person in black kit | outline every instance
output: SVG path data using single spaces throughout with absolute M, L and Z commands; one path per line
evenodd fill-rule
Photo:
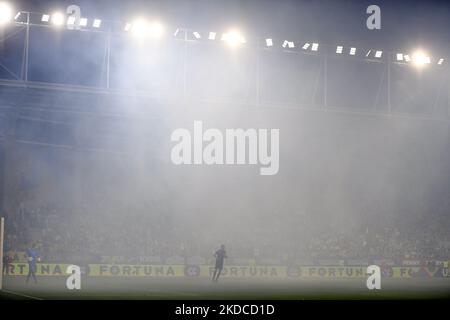
M 224 245 L 221 245 L 220 249 L 215 252 L 214 255 L 216 259 L 215 268 L 212 280 L 213 282 L 217 282 L 223 268 L 224 260 L 227 257 Z
M 10 267 L 13 260 L 7 253 L 3 258 L 3 269 L 2 271 L 4 275 L 9 274 Z

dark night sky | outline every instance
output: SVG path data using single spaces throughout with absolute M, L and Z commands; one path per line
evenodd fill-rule
M 386 50 L 407 50 L 418 47 L 424 47 L 437 54 L 448 52 L 450 21 L 450 1 L 392 0 L 388 1 L 376 0 L 277 0 L 156 0 L 152 1 L 138 0 L 99 0 L 95 1 L 83 0 L 46 1 L 16 0 L 16 7 L 26 11 L 50 12 L 58 8 L 63 8 L 71 4 L 78 4 L 82 9 L 83 16 L 125 21 L 138 14 L 161 17 L 163 21 L 171 25 L 208 30 L 224 30 L 231 25 L 241 27 L 247 35 L 281 37 L 291 37 L 295 39 L 316 40 L 331 44 L 341 43 L 375 47 Z M 381 6 L 382 30 L 369 31 L 364 25 L 367 18 L 366 7 L 372 4 Z

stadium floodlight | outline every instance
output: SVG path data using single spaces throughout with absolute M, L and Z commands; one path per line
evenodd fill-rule
M 313 43 L 311 47 L 311 50 L 314 51 L 318 51 L 319 45 L 318 43 Z
M 375 52 L 375 58 L 381 58 L 383 53 L 381 50 L 379 50 Z
M 310 43 L 305 43 L 302 47 L 303 50 L 307 50 L 310 46 Z
M 131 24 L 130 29 L 133 35 L 134 36 L 138 38 L 144 38 L 148 33 L 149 26 L 147 21 L 143 19 L 137 19 Z
M 194 37 L 197 39 L 201 39 L 201 36 L 199 32 L 193 32 Z
M 351 55 L 355 55 L 356 53 L 356 48 L 355 47 L 351 47 L 349 53 Z
M 411 61 L 411 57 L 408 55 L 404 55 L 404 59 L 406 62 L 410 62 Z
M 272 47 L 273 45 L 273 40 L 269 38 L 265 39 L 266 46 L 268 47 Z
M 63 25 L 65 18 L 63 14 L 59 12 L 57 12 L 52 15 L 52 22 L 55 26 L 59 26 Z
M 150 24 L 148 30 L 149 35 L 153 38 L 159 38 L 163 35 L 164 31 L 164 29 L 163 25 L 158 22 L 154 22 Z
M 403 61 L 403 57 L 404 58 L 402 53 L 397 53 L 396 56 L 396 60 L 399 61 Z
M 215 40 L 216 36 L 216 32 L 209 32 L 209 34 L 208 39 L 211 40 Z
M 49 22 L 50 18 L 50 15 L 46 14 L 43 14 L 41 20 L 43 22 Z
M 437 63 L 438 65 L 442 65 L 444 61 L 444 59 L 442 58 L 440 58 Z
M 95 28 L 100 28 L 101 24 L 102 20 L 101 22 L 101 19 L 94 19 L 92 26 Z
M 419 50 L 415 52 L 412 57 L 412 61 L 415 66 L 419 68 L 423 67 L 426 64 L 430 63 L 430 59 L 423 51 Z
M 235 47 L 240 44 L 242 44 L 246 42 L 244 37 L 241 34 L 241 33 L 235 30 L 233 30 L 226 33 L 224 33 L 221 39 L 222 40 L 226 42 L 230 47 Z
M 163 26 L 158 22 L 154 22 L 150 24 L 147 20 L 142 18 L 138 18 L 131 23 L 126 23 L 124 30 L 127 31 L 131 31 L 132 35 L 138 38 L 144 38 L 148 36 L 153 38 L 157 38 L 161 37 L 164 32 Z
M 10 22 L 13 16 L 13 12 L 12 8 L 9 4 L 5 3 L 1 2 L 3 3 L 0 3 L 0 24 L 4 24 Z
M 336 51 L 337 54 L 342 54 L 343 50 L 343 46 L 337 46 Z
M 80 18 L 80 26 L 86 27 L 87 25 L 87 18 Z
M 15 15 L 14 20 L 16 20 L 20 17 L 21 13 L 22 12 L 19 12 Z
M 292 41 L 285 40 L 282 45 L 283 48 L 287 48 L 285 47 L 291 48 L 295 48 L 295 43 Z

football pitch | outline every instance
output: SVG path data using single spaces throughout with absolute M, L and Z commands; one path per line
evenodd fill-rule
M 369 299 L 450 299 L 450 278 L 428 278 L 394 279 L 390 278 L 382 279 L 381 290 L 368 290 L 364 279 L 299 279 L 291 280 L 222 278 L 219 283 L 212 283 L 208 278 L 148 278 L 114 277 L 88 277 L 81 280 L 81 290 L 67 290 L 66 285 L 66 277 L 40 276 L 36 285 L 32 280 L 27 284 L 23 276 L 7 277 L 3 279 L 4 285 L 0 295 L 1 299 L 119 299 L 179 299 L 188 300 L 221 299 L 302 300 Z

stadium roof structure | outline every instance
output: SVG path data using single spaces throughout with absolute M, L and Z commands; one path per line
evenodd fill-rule
M 362 48 L 349 44 L 338 43 L 331 45 L 308 40 L 299 41 L 291 39 L 257 38 L 249 39 L 235 30 L 223 32 L 185 29 L 180 27 L 168 28 L 155 21 L 141 21 L 124 22 L 103 20 L 99 18 L 74 17 L 59 13 L 40 13 L 20 11 L 8 22 L 0 26 L 4 33 L 3 44 L 9 50 L 3 60 L 0 54 L 0 85 L 17 87 L 98 93 L 107 93 L 170 98 L 196 99 L 222 103 L 239 103 L 248 105 L 304 108 L 385 114 L 402 113 L 449 120 L 450 114 L 450 78 L 446 56 L 432 56 L 423 51 L 411 52 L 392 52 L 376 48 Z M 236 74 L 246 79 L 243 85 L 249 88 L 244 98 L 211 93 L 208 97 L 196 94 L 200 91 L 192 90 L 193 77 L 199 68 L 192 63 L 194 54 L 201 56 L 200 60 L 213 51 L 212 47 L 219 48 L 218 61 L 226 55 L 231 57 L 244 56 L 243 69 Z M 136 35 L 142 46 L 129 45 L 128 53 L 132 50 L 149 50 L 147 58 L 154 58 L 154 51 L 164 47 L 160 54 L 166 56 L 157 73 L 162 78 L 171 72 L 176 73 L 165 88 L 141 86 L 146 79 L 142 74 L 138 77 L 139 86 L 117 84 L 129 76 L 117 71 L 119 45 L 123 45 L 124 38 L 131 38 Z M 362 77 L 348 84 L 345 96 L 358 96 L 354 105 L 368 104 L 370 108 L 356 108 L 351 104 L 333 102 L 343 89 L 336 84 L 346 82 L 346 69 L 355 78 Z M 301 67 L 296 61 L 288 76 L 279 71 L 267 72 L 272 61 L 285 59 L 291 61 L 293 57 L 302 57 Z M 64 56 L 43 68 L 40 62 L 50 59 L 48 45 L 62 46 L 71 41 L 71 49 L 60 50 Z M 69 72 L 84 69 L 95 75 L 96 81 L 84 82 Z M 270 90 L 291 93 L 288 99 L 274 98 L 267 94 Z M 102 67 L 89 69 L 89 64 L 83 65 L 87 57 L 96 55 L 96 63 L 89 61 L 90 67 L 94 64 Z M 224 43 L 243 47 L 241 51 L 222 49 Z M 305 90 L 300 98 L 292 93 L 298 87 L 292 87 L 294 82 Z M 95 41 L 101 48 L 101 54 L 88 52 Z M 364 82 L 368 83 L 367 93 L 354 86 Z M 196 81 L 207 86 L 209 78 L 205 77 Z M 427 105 L 421 107 L 408 109 L 408 104 Z M 233 74 L 228 82 L 215 84 L 219 87 L 233 81 Z M 63 60 L 68 59 L 67 65 L 80 64 L 67 68 Z M 167 61 L 172 59 L 174 65 L 168 66 Z M 366 68 L 362 63 L 377 66 Z M 371 74 L 375 74 L 374 79 L 366 80 Z M 154 44 L 163 39 L 164 45 Z M 275 82 L 280 82 L 276 88 L 271 87 Z M 340 60 L 341 66 L 336 67 L 335 62 Z M 52 74 L 53 78 L 47 79 L 46 74 Z M 417 97 L 418 91 L 423 93 L 421 97 Z M 398 82 L 411 81 L 405 85 Z M 55 69 L 59 61 L 61 68 Z M 132 55 L 126 60 L 134 60 Z M 83 40 L 90 43 L 82 45 Z M 202 91 L 209 92 L 205 86 Z M 277 58 L 266 58 L 272 55 Z M 59 72 L 60 77 L 54 75 Z

